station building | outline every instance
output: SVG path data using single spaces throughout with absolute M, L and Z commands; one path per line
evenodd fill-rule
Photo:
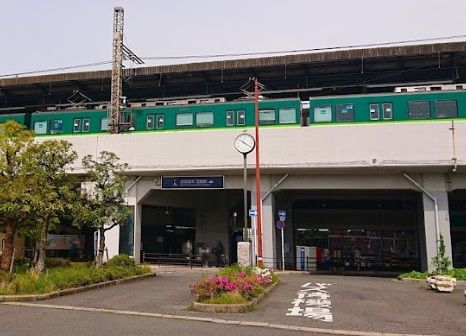
M 279 268 L 284 253 L 286 268 L 295 269 L 300 246 L 317 247 L 317 270 L 424 270 L 433 268 L 431 260 L 437 254 L 438 234 L 443 234 L 447 254 L 457 268 L 466 265 L 466 120 L 402 123 L 367 123 L 329 126 L 269 127 L 260 129 L 260 150 L 263 250 L 264 263 Z M 128 206 L 133 210 L 132 220 L 126 225 L 112 229 L 106 238 L 109 254 L 129 253 L 139 260 L 152 255 L 176 256 L 199 253 L 201 248 L 220 249 L 232 261 L 236 260 L 236 243 L 242 239 L 243 217 L 243 156 L 234 148 L 234 139 L 242 132 L 254 133 L 253 128 L 233 127 L 204 131 L 191 130 L 179 132 L 107 134 L 61 137 L 72 142 L 80 157 L 105 150 L 115 152 L 129 167 L 126 190 Z M 251 77 L 257 77 L 267 87 L 261 94 L 265 97 L 299 97 L 303 102 L 314 96 L 391 92 L 397 87 L 427 86 L 466 83 L 466 42 L 458 42 L 321 52 L 264 58 L 198 63 L 133 69 L 125 83 L 124 91 L 129 101 L 150 98 L 222 97 L 237 99 L 244 95 L 239 88 Z M 21 109 L 41 109 L 62 104 L 76 89 L 97 104 L 109 98 L 110 71 L 40 76 L 0 80 L 0 102 L 4 107 L 3 112 Z M 248 158 L 247 209 L 256 209 L 255 157 L 253 152 Z M 279 209 L 286 212 L 283 250 L 280 229 L 276 227 Z M 79 158 L 73 171 L 80 174 Z M 249 217 L 247 227 L 254 218 Z

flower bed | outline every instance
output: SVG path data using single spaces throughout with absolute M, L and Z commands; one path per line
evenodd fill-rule
M 223 269 L 215 275 L 211 277 L 205 277 L 191 285 L 191 293 L 196 299 L 197 303 L 226 305 L 233 304 L 245 304 L 264 294 L 269 287 L 278 282 L 278 277 L 268 269 L 246 267 L 248 268 L 243 268 L 237 265 L 234 265 Z

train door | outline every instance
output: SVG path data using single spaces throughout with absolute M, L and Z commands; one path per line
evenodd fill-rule
M 392 103 L 374 103 L 369 105 L 370 119 L 372 121 L 384 121 L 393 120 L 393 116 Z
M 238 127 L 245 126 L 246 122 L 246 110 L 240 109 L 238 110 L 227 110 L 226 113 L 226 126 L 229 127 Z

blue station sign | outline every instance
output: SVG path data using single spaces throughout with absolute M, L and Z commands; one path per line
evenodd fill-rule
M 224 176 L 162 176 L 162 189 L 224 189 Z

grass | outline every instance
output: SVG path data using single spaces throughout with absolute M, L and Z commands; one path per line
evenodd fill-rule
M 452 268 L 454 269 L 450 269 L 444 274 L 450 276 L 451 276 L 457 279 L 458 280 L 466 280 L 466 268 Z M 422 272 L 412 271 L 410 272 L 401 274 L 397 277 L 400 279 L 404 278 L 413 279 L 425 279 L 429 274 L 429 272 Z
M 239 304 L 246 303 L 248 302 L 247 298 L 244 297 L 240 294 L 236 292 L 226 292 L 228 293 L 223 293 L 212 298 L 206 300 L 201 303 L 216 304 Z
M 122 267 L 124 266 L 106 266 L 98 268 L 92 265 L 82 264 L 80 265 L 72 265 L 64 267 L 56 267 L 48 269 L 43 273 L 38 275 L 28 270 L 18 270 L 16 274 L 11 274 L 0 273 L 0 295 L 13 295 L 42 294 L 52 292 L 58 290 L 83 286 L 113 280 L 149 273 L 150 269 L 146 266 Z

